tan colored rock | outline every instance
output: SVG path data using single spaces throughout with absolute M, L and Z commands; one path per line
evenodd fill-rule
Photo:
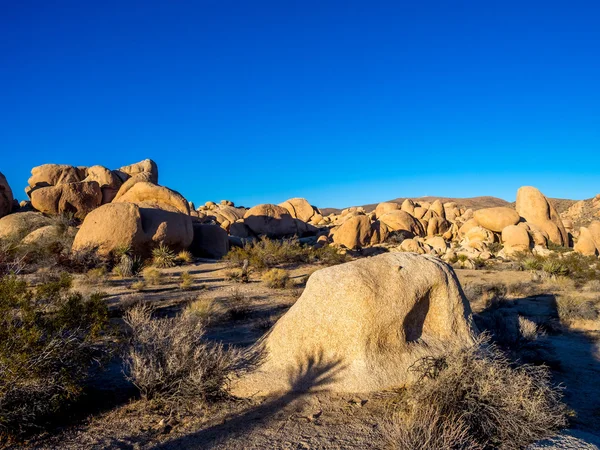
M 451 228 L 451 223 L 439 216 L 434 216 L 428 221 L 427 228 L 427 236 L 431 236 L 442 235 L 449 231 Z
M 578 239 L 574 246 L 574 251 L 583 255 L 588 256 L 594 256 L 598 255 L 598 248 L 597 248 L 592 234 L 589 229 L 585 227 L 580 227 L 580 234 Z
M 265 235 L 271 237 L 280 237 L 297 234 L 298 232 L 297 220 L 293 218 L 286 209 L 280 206 L 271 204 L 261 204 L 251 208 L 244 214 L 244 222 L 252 231 L 255 235 Z
M 415 210 L 415 205 L 413 201 L 409 199 L 405 199 L 402 204 L 401 209 L 401 210 L 406 212 L 416 217 Z
M 34 168 L 31 171 L 31 176 L 28 181 L 28 186 L 26 189 L 27 196 L 31 197 L 31 192 L 37 188 L 53 186 L 64 184 L 81 182 L 86 176 L 86 168 L 76 167 L 68 165 L 49 164 L 45 164 Z
M 474 219 L 468 219 L 459 229 L 459 235 L 460 237 L 464 237 L 471 229 L 479 226 L 478 222 Z
M 517 252 L 524 252 L 529 251 L 532 245 L 529 233 L 525 228 L 514 225 L 509 225 L 503 229 L 501 237 L 505 253 L 509 256 Z
M 404 240 L 403 240 L 399 247 L 402 252 L 408 252 L 420 254 L 427 254 L 427 248 L 423 244 L 423 243 L 413 238 L 409 238 Z
M 496 242 L 496 239 L 494 233 L 487 229 L 479 226 L 470 229 L 465 235 L 465 240 L 468 242 L 479 242 L 488 244 Z
M 49 218 L 38 212 L 19 212 L 10 214 L 0 219 L 0 240 L 5 240 L 15 242 L 22 240 L 26 235 L 39 228 L 50 225 L 52 224 L 52 220 Z
M 77 251 L 96 248 L 100 255 L 106 255 L 118 247 L 130 247 L 136 254 L 147 255 L 152 248 L 161 243 L 175 249 L 185 249 L 192 243 L 193 237 L 192 218 L 188 215 L 178 212 L 141 206 L 132 203 L 120 202 L 103 205 L 88 214 L 75 237 L 72 250 Z
M 433 248 L 439 254 L 443 254 L 447 251 L 448 246 L 446 242 L 443 237 L 437 236 L 433 236 L 435 237 L 428 237 L 425 241 L 425 243 Z
M 102 192 L 102 204 L 109 203 L 115 198 L 122 184 L 121 179 L 112 171 L 102 166 L 96 165 L 87 169 L 87 176 L 83 181 L 85 182 L 94 181 L 98 183 Z
M 516 225 L 520 220 L 520 216 L 514 209 L 506 207 L 495 207 L 491 208 L 486 208 L 475 211 L 474 216 L 475 221 L 481 226 L 495 232 L 500 232 L 510 225 Z
M 145 160 L 131 165 L 122 167 L 116 171 L 120 176 L 123 182 L 129 178 L 141 173 L 147 173 L 148 181 L 154 184 L 158 184 L 158 166 L 153 160 L 149 159 L 145 159 Z
M 361 248 L 370 245 L 373 232 L 370 219 L 364 215 L 359 215 L 350 218 L 334 231 L 333 236 L 333 242 L 337 244 L 342 245 L 349 249 Z
M 587 228 L 599 252 L 600 252 L 600 222 L 598 221 L 594 221 L 589 224 Z
M 560 217 L 553 206 L 549 202 L 545 196 L 536 188 L 528 186 L 524 186 L 517 191 L 516 209 L 520 216 L 528 222 L 533 224 L 548 234 L 550 241 L 558 245 L 569 245 L 568 235 Z
M 422 219 L 424 217 L 428 210 L 422 207 L 419 206 L 414 208 L 414 217 L 418 219 Z
M 56 225 L 48 225 L 37 229 L 26 235 L 21 242 L 22 245 L 47 248 L 52 245 L 69 243 L 69 241 L 73 239 L 77 232 L 77 228 L 71 227 L 66 228 Z
M 444 219 L 446 218 L 445 215 L 445 210 L 442 202 L 438 199 L 434 201 L 429 209 L 429 210 L 434 212 L 440 217 Z
M 153 184 L 153 175 L 148 172 L 140 172 L 128 178 L 123 182 L 115 196 L 112 201 L 116 201 L 126 194 L 134 185 L 140 182 L 147 182 Z M 118 171 L 113 171 L 113 173 L 119 175 Z M 123 174 L 127 177 L 129 175 Z
M 444 346 L 471 346 L 473 329 L 470 308 L 451 268 L 437 258 L 406 253 L 389 253 L 319 270 L 312 274 L 301 297 L 275 325 L 264 341 L 265 362 L 258 370 L 240 379 L 232 391 L 237 395 L 265 394 L 286 391 L 326 390 L 344 392 L 368 392 L 409 385 L 417 380 L 419 374 L 408 369 L 416 362 L 426 356 L 437 356 Z
M 400 210 L 401 208 L 399 204 L 394 202 L 382 202 L 377 205 L 375 209 L 375 218 L 379 218 L 385 214 L 390 212 L 393 211 Z
M 137 182 L 124 194 L 113 200 L 113 203 L 134 203 L 138 204 L 143 203 L 151 206 L 155 208 L 178 211 L 183 214 L 190 215 L 189 205 L 186 199 L 179 193 L 163 186 L 159 186 L 149 182 Z
M 217 225 L 195 223 L 193 226 L 193 240 L 189 250 L 196 256 L 214 259 L 220 259 L 228 253 L 229 249 L 229 240 L 227 232 L 222 228 Z
M 12 211 L 13 207 L 13 203 L 14 199 L 12 191 L 4 175 L 0 172 L 0 218 L 1 218 L 7 215 Z
M 403 230 L 408 232 L 415 236 L 424 236 L 425 234 L 420 222 L 408 213 L 401 210 L 392 210 L 392 211 L 384 214 L 379 217 L 380 222 L 384 223 L 391 232 Z
M 102 193 L 99 184 L 95 181 L 84 182 L 68 183 L 45 187 L 39 187 L 31 192 L 31 203 L 34 208 L 42 213 L 54 215 L 61 214 L 73 214 L 75 218 L 83 219 L 90 212 L 102 204 Z
M 319 212 L 317 208 L 311 205 L 306 199 L 302 198 L 292 198 L 280 204 L 279 206 L 284 207 L 289 213 L 292 217 L 300 220 L 304 222 L 309 222 L 315 214 Z

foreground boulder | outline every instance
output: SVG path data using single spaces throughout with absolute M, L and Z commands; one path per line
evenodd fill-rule
M 285 391 L 327 390 L 349 392 L 368 392 L 407 385 L 415 381 L 416 374 L 408 369 L 418 360 L 427 356 L 434 356 L 441 345 L 464 346 L 472 342 L 472 329 L 470 308 L 451 268 L 437 258 L 406 253 L 389 253 L 319 270 L 311 276 L 301 297 L 275 325 L 264 341 L 265 361 L 257 371 L 241 379 L 234 388 L 234 392 L 240 395 L 271 393 Z
M 4 217 L 12 211 L 13 205 L 13 200 L 14 200 L 12 191 L 4 175 L 0 172 L 0 218 Z
M 512 208 L 504 207 L 494 207 L 492 208 L 486 208 L 475 211 L 473 216 L 478 225 L 495 232 L 502 232 L 506 227 L 517 224 L 520 219 L 519 213 Z
M 117 248 L 122 247 L 129 247 L 135 252 L 142 255 L 148 254 L 152 247 L 161 243 L 165 244 L 174 249 L 186 249 L 193 241 L 193 230 L 191 217 L 179 212 L 141 206 L 131 203 L 122 203 L 112 203 L 101 206 L 88 214 L 75 237 L 72 247 L 74 251 L 79 251 L 96 249 L 100 255 L 106 255 Z
M 569 242 L 568 235 L 560 217 L 555 209 L 538 189 L 528 186 L 524 186 L 517 191 L 516 208 L 519 215 L 525 219 L 528 223 L 531 223 L 540 229 L 548 235 L 550 241 L 558 245 L 567 246 Z

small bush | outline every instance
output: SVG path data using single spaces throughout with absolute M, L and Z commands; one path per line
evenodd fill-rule
M 532 271 L 541 270 L 544 262 L 544 259 L 537 256 L 526 256 L 521 262 L 522 268 L 525 270 Z
M 488 243 L 488 249 L 490 252 L 491 253 L 495 255 L 500 252 L 503 249 L 504 245 L 498 242 Z
M 92 368 L 98 364 L 106 353 L 99 340 L 108 323 L 108 313 L 102 294 L 94 294 L 87 299 L 77 293 L 69 293 L 71 279 L 64 273 L 32 290 L 26 282 L 14 276 L 0 277 L 0 428 L 9 435 L 19 436 L 43 429 L 61 416 L 72 402 L 77 399 Z
M 159 285 L 161 280 L 162 276 L 161 272 L 157 269 L 152 267 L 143 268 L 142 275 L 146 283 L 150 285 L 155 285 L 153 286 Z
M 178 253 L 176 257 L 176 261 L 183 264 L 190 264 L 193 260 L 193 256 L 190 251 L 184 250 Z
M 550 259 L 542 263 L 542 270 L 549 275 L 554 276 L 563 276 L 568 275 L 569 271 L 568 267 L 559 260 L 555 259 Z
M 209 324 L 214 318 L 218 314 L 218 310 L 216 305 L 213 299 L 205 297 L 201 297 L 194 301 L 189 304 L 184 310 L 184 314 L 193 315 L 197 317 L 201 322 L 205 324 Z
M 563 404 L 561 391 L 551 385 L 549 370 L 544 367 L 525 366 L 514 367 L 501 351 L 489 343 L 489 338 L 483 336 L 477 339 L 476 345 L 469 348 L 452 350 L 440 358 L 425 358 L 412 368 L 420 375 L 420 381 L 414 386 L 410 387 L 394 409 L 388 429 L 390 440 L 396 449 L 423 449 L 446 448 L 452 449 L 479 448 L 520 449 L 538 440 L 550 437 L 567 424 L 567 407 Z
M 105 280 L 106 275 L 107 271 L 105 266 L 101 266 L 90 270 L 85 274 L 84 278 L 84 282 L 89 285 L 97 285 L 102 284 Z
M 537 339 L 538 335 L 538 327 L 536 323 L 522 316 L 518 316 L 518 320 L 520 336 L 524 339 L 530 341 Z
M 127 312 L 125 319 L 131 330 L 131 340 L 125 361 L 128 377 L 140 391 L 145 399 L 157 398 L 178 406 L 184 406 L 189 403 L 214 400 L 226 395 L 229 381 L 241 366 L 242 358 L 240 352 L 226 348 L 222 345 L 208 342 L 204 337 L 205 331 L 203 321 L 195 314 L 182 314 L 174 318 L 159 319 L 153 318 L 150 309 L 142 307 L 136 307 Z
M 140 271 L 142 270 L 143 264 L 141 258 L 136 256 L 132 256 L 126 253 L 120 257 L 119 262 L 113 269 L 114 273 L 122 278 L 128 278 L 139 275 Z
M 466 254 L 458 254 L 457 257 L 457 261 L 463 263 L 469 260 L 468 256 Z
M 229 301 L 229 318 L 236 321 L 246 319 L 250 315 L 251 311 L 251 301 L 250 297 L 235 287 L 232 291 Z
M 193 278 L 190 274 L 190 273 L 186 271 L 181 273 L 179 287 L 184 290 L 188 290 L 192 288 L 193 284 Z
M 571 295 L 561 295 L 556 297 L 558 313 L 561 322 L 568 323 L 575 320 L 594 320 L 598 319 L 599 315 L 598 301 L 594 301 L 587 299 Z
M 584 285 L 584 290 L 588 292 L 600 292 L 600 280 L 592 280 L 588 282 Z
M 174 252 L 165 245 L 161 244 L 152 250 L 152 259 L 153 265 L 159 268 L 167 268 L 175 266 L 176 258 Z
M 144 281 L 143 280 L 140 280 L 133 282 L 130 286 L 131 289 L 138 291 L 142 291 L 145 287 L 146 285 Z
M 288 272 L 282 269 L 271 269 L 263 275 L 262 280 L 269 288 L 282 289 L 290 287 L 292 283 L 289 276 Z

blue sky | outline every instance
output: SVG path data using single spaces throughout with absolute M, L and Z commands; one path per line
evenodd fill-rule
M 0 168 L 21 200 L 31 167 L 49 162 L 115 168 L 150 157 L 159 163 L 160 181 L 197 203 L 228 198 L 239 204 L 274 203 L 299 195 L 322 207 L 370 203 L 398 197 L 430 195 L 459 196 L 495 195 L 512 201 L 520 185 L 535 185 L 551 197 L 589 198 L 600 191 L 600 2 L 594 1 L 345 1 L 310 0 L 244 1 L 16 1 L 0 0 Z

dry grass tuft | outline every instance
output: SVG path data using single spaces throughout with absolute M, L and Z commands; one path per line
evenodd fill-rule
M 412 368 L 420 374 L 420 381 L 408 390 L 393 411 L 390 422 L 386 427 L 392 447 L 400 449 L 447 449 L 480 448 L 520 449 L 533 442 L 553 435 L 567 424 L 567 407 L 563 404 L 561 391 L 552 386 L 548 368 L 525 365 L 514 367 L 504 354 L 489 342 L 489 338 L 484 335 L 477 339 L 476 344 L 469 348 L 452 350 L 440 358 L 425 358 Z
M 159 285 L 161 280 L 162 276 L 161 272 L 157 269 L 152 267 L 147 267 L 142 270 L 142 275 L 145 281 L 148 285 L 155 285 L 153 286 Z
M 588 292 L 600 292 L 600 280 L 591 280 L 584 286 L 584 290 Z
M 192 288 L 194 283 L 193 278 L 189 272 L 186 271 L 181 273 L 179 287 L 184 290 L 188 290 Z
M 269 288 L 282 289 L 287 288 L 292 286 L 293 284 L 288 271 L 281 269 L 271 269 L 262 276 L 262 280 Z
M 188 264 L 192 263 L 193 259 L 193 257 L 192 253 L 186 250 L 184 250 L 179 252 L 176 256 L 176 261 L 184 264 Z

